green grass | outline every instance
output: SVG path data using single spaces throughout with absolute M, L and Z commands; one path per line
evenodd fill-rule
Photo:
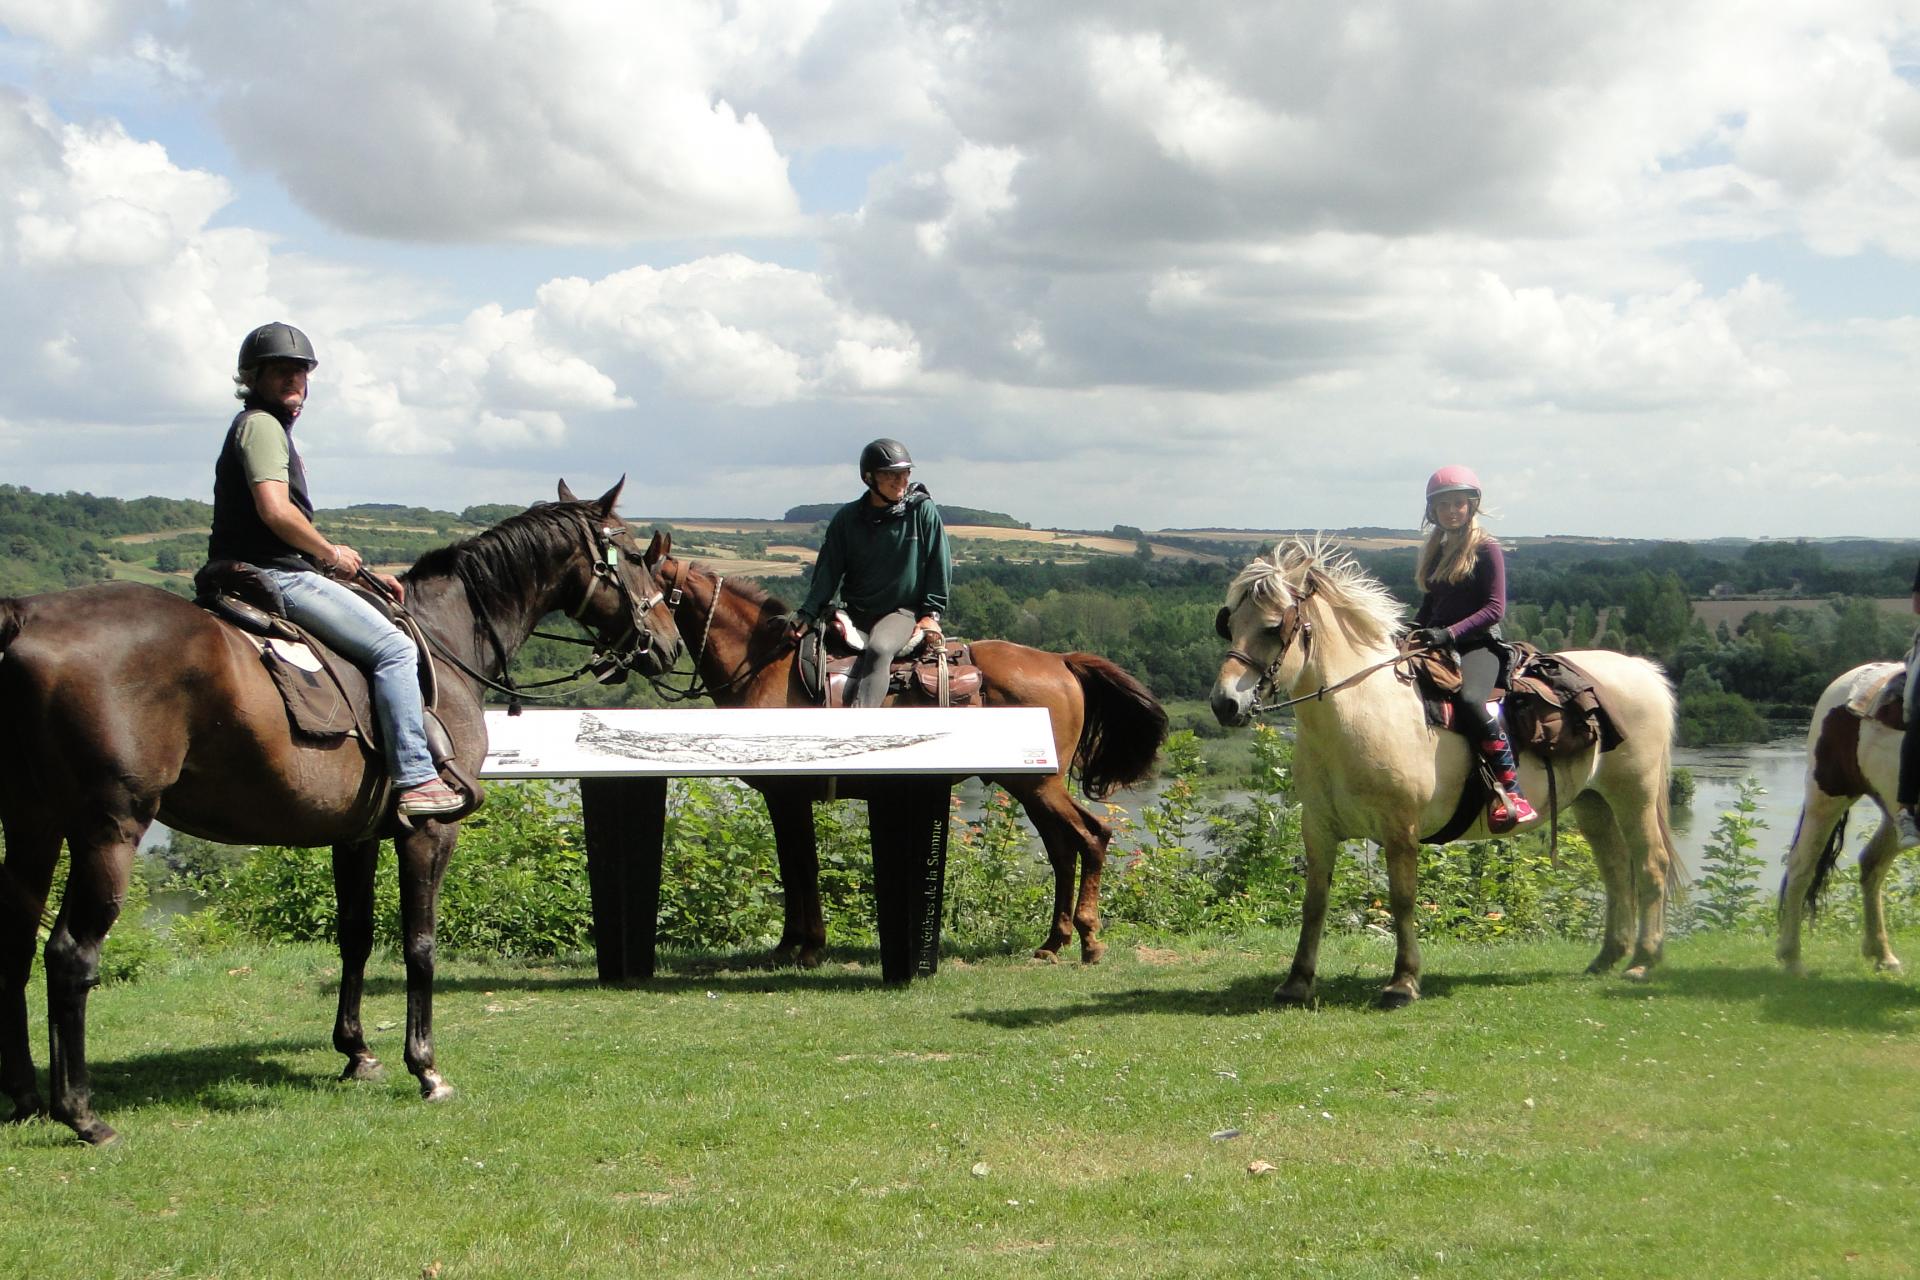
M 587 967 L 443 963 L 437 1023 L 440 1063 L 461 1096 L 439 1107 L 420 1103 L 399 1059 L 403 993 L 398 963 L 383 960 L 371 981 L 367 1025 L 390 1074 L 378 1084 L 341 1085 L 328 1039 L 336 963 L 325 949 L 292 947 L 193 959 L 150 981 L 95 992 L 91 1033 L 97 1102 L 122 1141 L 94 1151 L 49 1122 L 0 1129 L 0 1276 L 1012 1276 L 1911 1276 L 1920 1266 L 1914 1204 L 1920 1170 L 1920 983 L 1868 973 L 1839 929 L 1810 939 L 1811 980 L 1778 974 L 1760 936 L 1678 940 L 1651 987 L 1575 976 L 1591 949 L 1559 943 L 1427 947 L 1426 1000 L 1392 1015 L 1370 1007 L 1391 955 L 1383 940 L 1344 936 L 1328 943 L 1318 1009 L 1276 1010 L 1268 999 L 1292 941 L 1277 934 L 1160 950 L 1118 945 L 1102 967 L 956 961 L 907 990 L 881 989 L 871 955 L 807 974 L 679 960 L 649 987 L 602 989 Z

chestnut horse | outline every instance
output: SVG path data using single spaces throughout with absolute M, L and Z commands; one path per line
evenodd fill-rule
M 1098 892 L 1111 827 L 1068 793 L 1068 769 L 1076 769 L 1084 793 L 1095 800 L 1148 776 L 1167 732 L 1167 715 L 1147 688 L 1111 661 L 1086 652 L 1058 654 L 1005 641 L 972 641 L 972 659 L 982 672 L 981 705 L 1043 707 L 1049 711 L 1060 770 L 1055 774 L 987 778 L 1017 797 L 1044 844 L 1055 878 L 1054 912 L 1048 936 L 1033 954 L 1052 961 L 1077 930 L 1083 963 L 1100 959 Z M 786 606 L 749 581 L 723 577 L 705 565 L 677 561 L 668 555 L 655 564 L 656 580 L 669 594 L 681 632 L 693 647 L 696 684 L 721 707 L 812 706 L 797 677 Z M 818 963 L 826 943 L 811 802 L 826 796 L 826 782 L 816 779 L 756 779 L 774 827 L 785 902 L 783 929 L 775 960 L 810 965 Z M 863 799 L 885 779 L 838 779 L 838 796 Z
M 50 1113 L 92 1144 L 116 1136 L 92 1110 L 84 1042 L 87 993 L 97 983 L 100 949 L 124 899 L 136 848 L 152 821 L 222 843 L 332 844 L 342 971 L 333 1043 L 348 1059 L 342 1078 L 368 1079 L 380 1070 L 361 1029 L 360 1004 L 373 931 L 374 870 L 380 838 L 396 839 L 408 991 L 404 1058 L 429 1101 L 451 1095 L 433 1060 L 431 1009 L 437 893 L 458 833 L 458 822 L 421 821 L 403 830 L 393 817 L 384 761 L 347 738 L 319 741 L 294 736 L 284 704 L 249 637 L 178 596 L 139 584 L 113 583 L 0 602 L 0 816 L 7 855 L 0 876 L 0 1078 L 17 1122 L 42 1112 L 28 1038 L 25 992 L 35 942 L 63 840 L 72 855 L 64 896 L 46 947 Z M 494 681 L 543 615 L 562 609 L 618 647 L 618 658 L 650 675 L 669 668 L 679 655 L 679 638 L 638 546 L 613 511 L 621 483 L 594 502 L 577 501 L 562 481 L 559 503 L 538 505 L 464 542 L 426 554 L 405 576 L 407 606 L 441 658 L 437 711 L 451 738 L 455 764 L 472 776 L 486 755 L 481 676 Z
M 1294 539 L 1247 565 L 1231 584 L 1218 626 L 1230 645 L 1210 699 L 1221 724 L 1241 726 L 1275 690 L 1299 699 L 1294 776 L 1298 781 L 1308 870 L 1299 945 L 1276 1000 L 1297 1004 L 1311 998 L 1335 855 L 1343 839 L 1371 839 L 1383 847 L 1397 950 L 1394 973 L 1379 997 L 1383 1007 L 1401 1007 L 1419 997 L 1420 957 L 1415 928 L 1418 853 L 1422 836 L 1445 826 L 1473 765 L 1464 736 L 1428 725 L 1420 691 L 1392 675 L 1402 608 L 1376 579 L 1324 542 Z M 1605 753 L 1596 747 L 1552 761 L 1554 791 L 1565 798 L 1592 847 L 1606 893 L 1605 936 L 1588 972 L 1602 973 L 1627 956 L 1626 978 L 1643 981 L 1661 956 L 1666 895 L 1680 871 L 1668 820 L 1667 777 L 1676 714 L 1672 690 L 1661 669 L 1645 659 L 1594 649 L 1567 654 L 1596 681 L 1624 741 Z M 1546 766 L 1528 754 L 1520 762 L 1524 791 L 1538 803 L 1549 794 Z M 1486 838 L 1484 815 L 1463 838 Z

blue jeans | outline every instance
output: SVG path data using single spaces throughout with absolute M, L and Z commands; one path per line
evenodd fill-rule
M 288 617 L 369 673 L 390 776 L 401 790 L 424 783 L 438 776 L 426 743 L 423 706 L 417 675 L 419 653 L 412 641 L 374 607 L 345 586 L 314 572 L 295 572 L 267 568 L 262 570 L 282 592 Z

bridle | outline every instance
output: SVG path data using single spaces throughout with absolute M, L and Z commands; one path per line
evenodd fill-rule
M 1377 671 L 1408 662 L 1424 650 L 1413 648 L 1365 667 L 1331 685 L 1323 684 L 1312 692 L 1274 703 L 1267 703 L 1260 700 L 1274 691 L 1274 679 L 1295 639 L 1300 639 L 1303 664 L 1311 655 L 1313 626 L 1300 607 L 1314 592 L 1316 581 L 1309 575 L 1297 599 L 1282 611 L 1281 619 L 1269 629 L 1274 632 L 1281 645 L 1276 657 L 1265 667 L 1256 683 L 1247 714 L 1254 716 L 1286 709 L 1303 702 L 1322 700 L 1328 695 L 1354 685 Z M 1223 638 L 1232 639 L 1229 627 L 1230 610 L 1224 605 L 1216 615 L 1216 630 Z M 1253 669 L 1259 669 L 1258 660 L 1241 650 L 1230 647 L 1225 656 Z
M 483 611 L 468 562 L 462 561 L 457 570 L 475 620 L 482 626 L 502 673 L 498 681 L 469 665 L 423 625 L 419 629 L 437 656 L 486 688 L 508 695 L 510 713 L 516 714 L 523 697 L 547 702 L 566 696 L 533 694 L 526 691 L 572 682 L 585 675 L 602 684 L 624 676 L 653 645 L 655 636 L 645 617 L 667 597 L 660 591 L 636 594 L 620 570 L 622 527 L 589 521 L 589 559 L 592 576 L 578 606 L 567 615 L 585 628 L 583 617 L 596 587 L 612 587 L 626 612 L 626 629 L 610 643 L 603 635 L 587 641 L 575 636 L 533 630 L 532 636 L 593 648 L 584 662 L 570 674 L 521 686 L 511 677 L 509 656 L 491 618 Z M 386 589 L 363 568 L 359 575 L 385 597 Z M 629 535 L 627 555 L 635 555 Z
M 1305 616 L 1302 606 L 1315 590 L 1315 580 L 1309 576 L 1298 596 L 1282 610 L 1279 620 L 1267 629 L 1276 638 L 1279 647 L 1274 658 L 1263 669 L 1257 659 L 1241 649 L 1229 648 L 1224 656 L 1260 673 L 1255 685 L 1250 714 L 1258 714 L 1293 704 L 1289 702 L 1270 704 L 1261 701 L 1275 692 L 1275 677 L 1297 639 L 1300 643 L 1302 663 L 1311 658 L 1313 627 L 1311 619 Z M 1216 632 L 1224 639 L 1231 640 L 1230 609 L 1223 605 L 1215 617 Z
M 663 675 L 649 678 L 656 690 L 669 701 L 686 701 L 730 693 L 767 666 L 765 661 L 756 665 L 747 657 L 720 684 L 708 684 L 701 674 L 715 619 L 719 611 L 726 577 L 715 572 L 712 576 L 712 587 L 699 642 L 692 655 L 691 671 L 685 688 L 676 688 L 667 684 Z M 676 610 L 689 595 L 682 588 L 692 577 L 685 562 L 677 562 L 676 575 L 668 587 L 665 596 L 670 608 Z

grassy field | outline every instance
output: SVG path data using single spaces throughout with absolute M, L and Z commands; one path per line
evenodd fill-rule
M 421 1104 L 399 1061 L 402 996 L 398 963 L 383 962 L 370 983 L 368 1026 L 390 1069 L 383 1083 L 340 1085 L 327 1039 L 336 969 L 324 949 L 290 948 L 198 958 L 146 983 L 96 992 L 91 1040 L 99 1101 L 122 1141 L 93 1151 L 48 1122 L 0 1130 L 0 1276 L 306 1277 L 780 1276 L 1913 1276 L 1919 1268 L 1920 984 L 1868 974 L 1835 929 L 1814 940 L 1810 981 L 1781 976 L 1758 936 L 1678 941 L 1651 987 L 1577 977 L 1585 945 L 1429 946 L 1427 1000 L 1394 1015 L 1370 1007 L 1390 953 L 1384 940 L 1346 936 L 1328 946 L 1319 1008 L 1277 1011 L 1267 1001 L 1289 941 L 1277 935 L 1160 949 L 1121 946 L 1097 969 L 1002 959 L 957 963 L 906 991 L 880 988 L 871 955 L 815 972 L 763 971 L 683 958 L 647 988 L 601 989 L 586 968 L 466 961 L 443 965 L 438 1027 L 441 1064 L 461 1095 L 443 1106 Z

